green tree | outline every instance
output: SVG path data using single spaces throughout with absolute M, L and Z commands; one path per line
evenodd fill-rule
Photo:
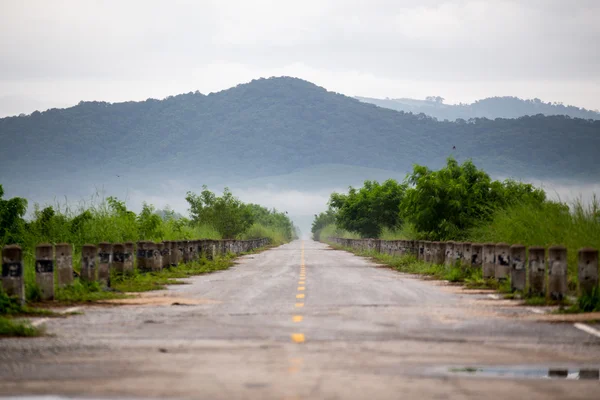
M 378 237 L 384 227 L 395 229 L 402 223 L 398 210 L 406 189 L 406 184 L 400 184 L 392 178 L 381 184 L 375 181 L 365 181 L 363 187 L 358 190 L 350 186 L 348 194 L 332 193 L 329 204 L 335 212 L 337 226 L 343 229 L 360 234 L 363 237 Z
M 23 218 L 27 209 L 27 200 L 23 198 L 15 197 L 7 200 L 3 200 L 4 192 L 2 185 L 0 185 L 0 244 L 6 244 L 19 243 L 23 240 L 23 236 L 25 227 L 25 222 Z
M 329 208 L 327 211 L 319 213 L 320 214 L 315 214 L 315 218 L 312 224 L 311 230 L 314 240 L 320 240 L 320 236 L 322 229 L 331 224 L 334 224 L 336 220 L 336 216 L 333 209 Z
M 210 225 L 220 233 L 224 239 L 234 239 L 248 230 L 255 220 L 252 208 L 245 204 L 232 194 L 228 188 L 225 188 L 222 196 L 218 197 L 204 185 L 200 196 L 191 192 L 187 193 L 186 200 L 190 206 L 190 214 L 194 222 Z
M 528 201 L 540 204 L 546 200 L 545 193 L 531 185 L 511 180 L 501 181 L 492 181 L 489 175 L 479 169 L 469 160 L 460 165 L 454 158 L 448 158 L 446 167 L 435 172 L 423 166 L 415 165 L 412 173 L 407 178 L 407 183 L 412 186 L 407 190 L 400 207 L 400 215 L 406 220 L 414 224 L 417 229 L 430 239 L 444 240 L 461 238 L 471 228 L 482 221 L 489 220 L 495 210 L 520 202 Z

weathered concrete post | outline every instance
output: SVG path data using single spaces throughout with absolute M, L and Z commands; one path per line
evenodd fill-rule
M 423 243 L 422 241 L 415 241 L 416 247 L 416 254 L 417 260 L 422 261 L 424 260 Z
M 590 248 L 583 248 L 578 251 L 578 272 L 579 288 L 580 294 L 590 295 L 594 289 L 600 290 L 598 287 L 598 250 Z
M 436 241 L 438 250 L 437 249 L 436 264 L 441 266 L 445 265 L 446 249 L 446 242 L 437 242 Z
M 85 244 L 82 248 L 81 271 L 80 277 L 81 281 L 88 282 L 96 282 L 97 253 L 97 246 L 89 244 Z
M 483 254 L 483 245 L 480 243 L 473 243 L 471 246 L 471 264 L 472 268 L 477 269 L 481 268 L 482 266 Z
M 429 241 L 425 241 L 423 242 L 424 254 L 424 261 L 427 263 L 431 263 L 432 261 L 432 243 Z
M 563 299 L 567 291 L 567 251 L 565 247 L 561 246 L 554 246 L 549 248 L 548 256 L 549 286 L 549 293 L 552 299 L 559 300 Z
M 54 300 L 54 261 L 53 246 L 50 244 L 40 244 L 36 246 L 35 253 L 35 261 L 36 283 L 41 292 L 41 300 Z
M 4 291 L 7 295 L 16 297 L 23 305 L 25 303 L 24 272 L 22 257 L 22 249 L 17 245 L 7 245 L 2 250 L 2 286 Z
M 107 242 L 103 242 L 98 245 L 98 265 L 97 269 L 98 273 L 98 282 L 110 288 L 110 267 L 112 260 L 112 244 Z
M 495 261 L 496 259 L 495 268 L 495 279 L 500 281 L 501 280 L 506 280 L 510 275 L 510 248 L 508 244 L 504 243 L 497 243 L 495 251 Z
M 545 248 L 543 247 L 535 246 L 533 247 L 529 247 L 528 252 L 529 283 L 529 294 L 533 296 L 545 296 L 546 290 L 546 265 Z
M 525 246 L 515 244 L 510 247 L 511 277 L 511 291 L 524 291 L 526 284 L 526 250 Z
M 454 265 L 457 265 L 462 266 L 463 262 L 463 243 L 461 242 L 455 242 L 454 247 Z
M 171 266 L 170 253 L 171 246 L 169 241 L 165 241 L 164 243 L 163 241 L 163 247 L 161 251 L 162 261 L 162 268 L 168 268 Z
M 132 274 L 134 271 L 134 264 L 135 246 L 133 242 L 126 242 L 124 245 L 123 269 L 124 274 Z
M 189 241 L 182 241 L 181 243 L 183 246 L 183 252 L 182 257 L 183 263 L 187 263 L 191 260 L 190 256 L 191 257 L 189 245 Z
M 482 264 L 483 266 L 482 271 L 482 275 L 483 279 L 490 279 L 495 277 L 495 257 L 496 245 L 493 243 L 484 243 L 483 246 L 483 259 Z
M 139 272 L 146 272 L 151 270 L 152 255 L 152 251 L 150 249 L 150 242 L 146 241 L 138 241 L 137 244 L 137 252 L 136 256 L 137 264 L 137 268 Z
M 470 242 L 466 242 L 462 244 L 462 255 L 461 259 L 462 265 L 470 269 L 473 265 L 472 260 L 472 245 Z
M 72 248 L 71 244 L 64 243 L 60 243 L 55 246 L 55 252 L 57 275 L 57 283 L 59 288 L 72 284 L 73 280 L 73 269 Z
M 179 258 L 180 260 L 179 253 L 178 242 L 176 241 L 171 241 L 170 244 L 171 250 L 171 255 L 170 257 L 172 266 L 177 266 L 179 263 Z
M 445 266 L 453 266 L 453 265 L 455 261 L 455 242 L 453 241 L 448 241 L 444 243 L 446 244 L 445 251 Z
M 158 249 L 157 243 L 151 242 L 147 242 L 146 246 L 147 250 L 147 268 L 148 272 L 159 271 L 161 270 L 162 262 L 160 259 L 160 253 Z
M 112 247 L 112 258 L 111 269 L 115 274 L 122 275 L 124 274 L 125 246 L 120 243 L 115 243 Z
M 161 243 L 155 243 L 156 248 L 153 254 L 153 271 L 161 271 L 163 267 L 163 260 L 162 253 L 164 249 L 164 243 L 160 242 Z

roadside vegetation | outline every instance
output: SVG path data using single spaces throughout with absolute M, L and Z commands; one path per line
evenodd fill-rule
M 547 247 L 560 244 L 568 248 L 569 288 L 574 295 L 577 290 L 577 251 L 584 246 L 600 249 L 600 204 L 595 198 L 587 204 L 580 200 L 570 204 L 548 199 L 544 191 L 529 184 L 512 180 L 496 181 L 469 161 L 460 164 L 450 157 L 445 167 L 435 171 L 423 166 L 415 165 L 411 174 L 401 183 L 390 179 L 382 184 L 367 180 L 361 188 L 350 188 L 347 193 L 333 193 L 330 198 L 328 211 L 315 216 L 312 228 L 313 237 L 318 240 L 325 240 L 329 237 L 422 240 L 450 240 L 470 242 L 504 242 L 529 246 L 537 245 Z M 452 281 L 462 281 L 473 287 L 490 287 L 495 283 L 481 281 L 480 273 L 425 265 L 414 260 L 383 255 L 370 255 L 404 272 L 421 273 Z M 596 295 L 578 299 L 578 310 L 600 310 L 600 296 Z
M 26 217 L 28 202 L 22 198 L 3 199 L 3 190 L 0 184 L 0 245 L 19 244 L 23 250 L 24 271 L 27 306 L 22 306 L 2 292 L 0 286 L 0 335 L 32 336 L 42 332 L 17 318 L 36 316 L 58 316 L 50 311 L 31 307 L 30 305 L 49 306 L 40 302 L 41 292 L 35 281 L 35 245 L 42 243 L 70 243 L 74 245 L 73 268 L 77 274 L 80 270 L 82 244 L 107 241 L 111 243 L 146 240 L 157 241 L 195 239 L 233 239 L 246 240 L 268 237 L 272 245 L 278 245 L 296 238 L 296 229 L 286 213 L 270 210 L 259 205 L 243 203 L 227 189 L 220 197 L 205 187 L 199 195 L 189 192 L 186 198 L 190 207 L 188 219 L 170 209 L 156 210 L 152 205 L 144 204 L 140 212 L 136 213 L 128 209 L 125 202 L 114 197 L 101 198 L 99 194 L 75 207 L 65 204 L 41 207 L 35 203 L 30 216 Z M 159 272 L 139 273 L 136 268 L 134 273 L 120 276 L 112 274 L 110 287 L 106 288 L 96 282 L 84 282 L 75 277 L 73 284 L 55 291 L 55 304 L 75 304 L 127 297 L 129 293 L 163 289 L 166 285 L 183 283 L 181 278 L 227 269 L 233 264 L 231 255 L 223 255 L 212 260 L 202 259 L 165 269 Z

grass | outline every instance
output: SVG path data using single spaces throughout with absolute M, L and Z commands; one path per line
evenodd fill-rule
M 567 248 L 568 271 L 569 277 L 569 290 L 574 293 L 577 289 L 577 258 L 578 250 L 583 247 L 589 247 L 600 249 L 600 205 L 597 199 L 593 198 L 590 204 L 586 205 L 580 200 L 573 202 L 570 208 L 563 204 L 548 202 L 540 206 L 533 206 L 529 204 L 518 204 L 507 209 L 497 211 L 491 222 L 487 222 L 469 232 L 466 240 L 474 242 L 503 242 L 528 246 L 543 246 L 562 245 Z
M 35 337 L 44 335 L 45 332 L 43 327 L 36 327 L 32 326 L 29 322 L 16 320 L 9 318 L 0 316 L 0 337 Z

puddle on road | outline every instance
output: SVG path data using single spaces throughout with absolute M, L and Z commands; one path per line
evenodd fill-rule
M 464 367 L 447 367 L 446 372 L 452 375 L 456 375 L 473 377 L 498 378 L 503 378 L 546 379 L 592 380 L 600 381 L 600 368 L 569 368 L 534 366 L 513 366 L 487 367 L 468 366 Z

